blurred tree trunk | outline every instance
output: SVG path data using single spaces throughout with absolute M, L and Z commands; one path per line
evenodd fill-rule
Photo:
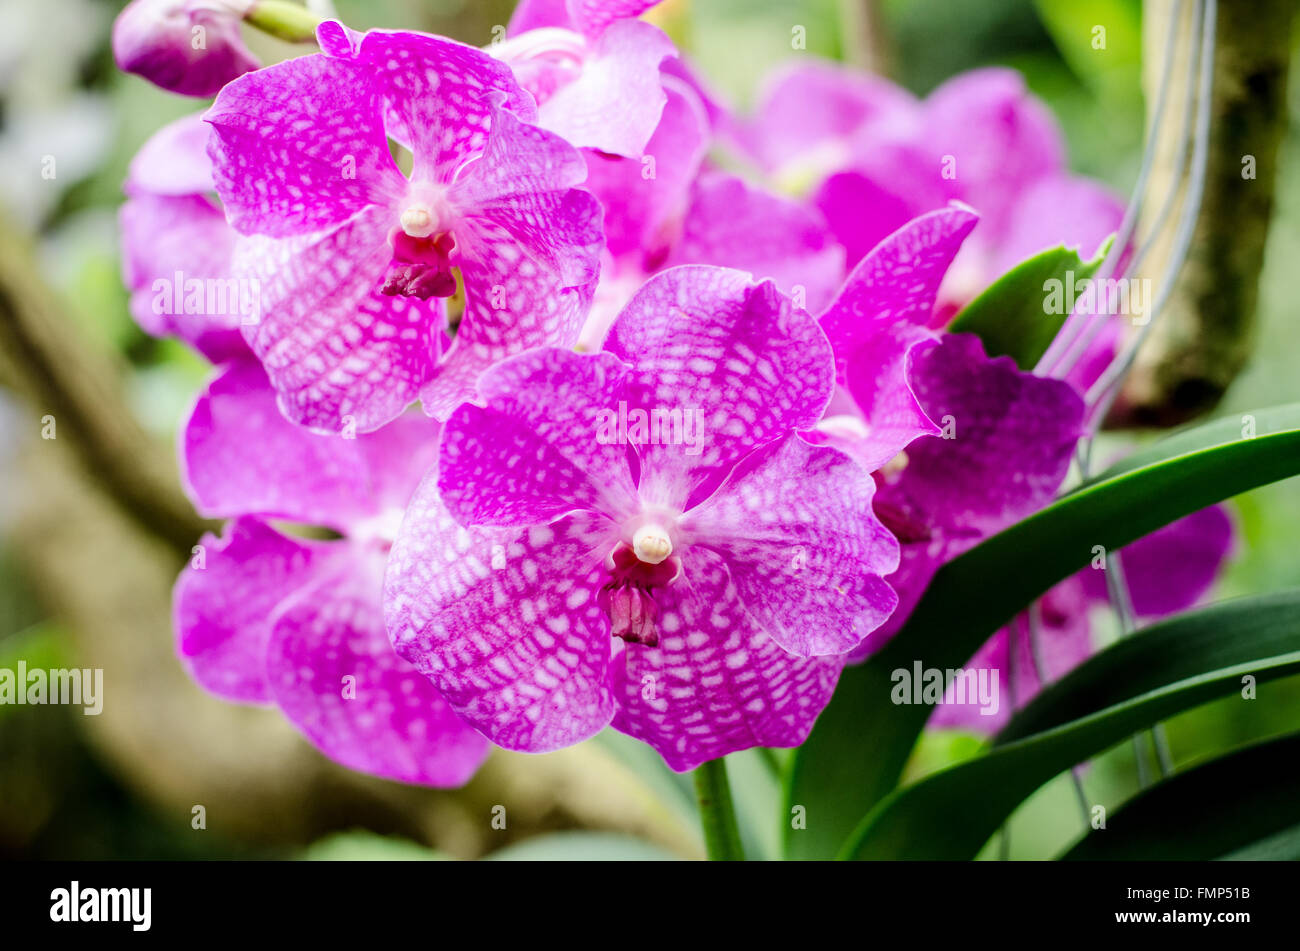
M 1259 280 L 1273 205 L 1280 144 L 1287 124 L 1286 89 L 1296 0 L 1219 0 L 1205 191 L 1187 259 L 1166 309 L 1137 358 L 1109 422 L 1120 425 L 1174 425 L 1214 408 L 1247 360 L 1252 348 Z M 1149 231 L 1167 193 L 1177 188 L 1183 102 L 1196 91 L 1186 87 L 1189 30 L 1184 28 L 1171 73 L 1165 120 L 1152 134 L 1162 133 L 1149 184 L 1142 225 Z M 1175 6 L 1167 0 L 1144 4 L 1144 85 L 1148 104 L 1156 101 L 1167 31 Z M 1158 294 L 1158 278 L 1168 258 L 1176 211 L 1144 270 Z M 1196 9 L 1187 1 L 1182 14 L 1189 22 Z
M 175 656 L 171 623 L 171 586 L 206 524 L 195 515 L 179 487 L 171 451 L 144 433 L 121 398 L 120 367 L 111 356 L 84 346 L 58 308 L 57 296 L 41 282 L 30 249 L 0 222 L 0 379 L 26 406 L 19 428 L 28 435 L 18 474 L 20 490 L 11 537 L 37 598 L 70 629 L 78 666 L 104 669 L 104 707 L 101 715 L 75 718 L 113 772 L 187 829 L 194 805 L 205 807 L 207 828 L 230 838 L 270 845 L 300 845 L 332 830 L 360 827 L 406 836 L 466 859 L 544 830 L 590 828 L 631 833 L 684 856 L 699 855 L 699 841 L 630 772 L 592 743 L 546 756 L 496 753 L 468 786 L 456 791 L 427 790 L 362 776 L 334 764 L 313 750 L 276 711 L 232 705 L 209 696 L 191 682 Z M 510 818 L 505 832 L 491 829 L 491 808 L 503 804 Z M 55 439 L 39 438 L 45 416 L 55 417 Z

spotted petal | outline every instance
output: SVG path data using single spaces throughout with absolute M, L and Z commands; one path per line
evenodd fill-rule
M 205 534 L 189 566 L 180 575 L 173 594 L 173 614 L 178 653 L 197 683 L 223 699 L 247 703 L 271 703 L 272 697 L 266 679 L 265 661 L 272 616 L 288 594 L 328 572 L 344 545 L 287 538 L 256 518 L 241 518 L 230 523 L 220 539 Z
M 484 148 L 496 108 L 507 108 L 526 122 L 535 119 L 535 103 L 518 85 L 508 67 L 481 50 L 443 37 L 408 31 L 373 30 L 361 35 L 329 20 L 317 28 L 321 47 L 339 67 L 360 70 L 376 93 L 381 97 L 392 135 L 414 153 L 413 180 L 449 182 L 465 159 Z
M 687 771 L 706 761 L 755 746 L 792 747 L 802 743 L 831 696 L 844 662 L 843 656 L 800 658 L 784 650 L 750 617 L 721 557 L 705 549 L 694 550 L 686 577 L 659 596 L 659 645 L 628 645 L 614 665 L 614 690 L 620 705 L 613 727 L 653 746 L 673 770 Z
M 298 591 L 275 616 L 267 644 L 266 668 L 270 694 L 285 714 L 328 757 L 352 769 L 408 783 L 437 786 L 458 786 L 467 781 L 488 754 L 488 742 L 458 717 L 425 676 L 397 656 L 388 640 L 381 611 L 382 552 L 356 554 L 339 570 Z
M 405 180 L 390 154 L 384 129 L 379 88 L 368 71 L 358 65 L 320 54 L 311 54 L 248 73 L 224 87 L 205 117 L 214 130 L 209 145 L 216 187 L 231 224 L 240 231 L 280 237 L 303 234 L 338 225 L 368 205 L 395 202 L 405 190 Z
M 899 544 L 872 513 L 873 479 L 856 464 L 834 448 L 812 446 L 792 435 L 751 465 L 742 466 L 709 500 L 687 513 L 682 525 L 694 542 L 722 554 L 746 612 L 783 648 L 801 657 L 841 654 L 852 649 L 890 615 L 898 598 L 883 578 L 897 569 Z
M 610 354 L 586 355 L 543 348 L 498 365 L 479 381 L 486 405 L 463 404 L 446 424 L 441 454 L 439 483 L 445 503 L 457 521 L 467 525 L 526 525 L 542 523 L 578 508 L 620 518 L 634 510 L 635 490 L 631 481 L 626 444 L 620 441 L 617 421 L 621 402 L 626 399 L 627 367 Z
M 594 517 L 570 517 L 525 529 L 460 528 L 439 501 L 436 479 L 428 478 L 417 491 L 389 557 L 385 586 L 385 611 L 390 637 L 399 654 L 429 677 L 455 711 L 496 744 L 511 749 L 540 753 L 576 743 L 600 731 L 613 717 L 614 699 L 607 683 L 611 637 L 609 623 L 597 603 L 597 590 L 604 576 L 603 558 L 610 545 L 606 524 Z
M 443 420 L 463 401 L 474 398 L 477 377 L 494 363 L 537 346 L 574 346 L 587 314 L 599 273 L 599 259 L 603 242 L 600 204 L 590 193 L 573 187 L 586 175 L 582 158 L 573 148 L 547 131 L 523 123 L 507 112 L 497 112 L 486 152 L 450 193 L 463 221 L 455 229 L 466 296 L 465 310 L 452 345 L 420 395 L 426 411 Z
M 204 515 L 219 517 L 253 514 L 333 527 L 343 532 L 363 521 L 381 516 L 387 507 L 402 507 L 424 474 L 435 463 L 438 426 L 421 415 L 405 415 L 377 433 L 358 436 L 312 433 L 285 420 L 275 404 L 275 396 L 261 368 L 254 361 L 240 361 L 224 367 L 202 392 L 181 433 L 182 479 L 197 509 Z
M 868 428 L 854 454 L 869 469 L 878 468 L 918 437 L 938 431 L 919 403 L 908 375 L 915 348 L 933 336 L 924 328 L 930 319 L 944 274 L 978 219 L 967 209 L 956 206 L 929 213 L 913 220 L 882 242 L 853 270 L 844 287 L 820 320 L 834 351 L 838 381 L 845 386 L 864 418 Z
M 780 294 L 770 280 L 755 284 L 741 271 L 695 265 L 672 268 L 653 277 L 635 295 L 615 322 L 605 348 L 635 368 L 627 402 L 630 409 L 691 412 L 704 429 L 696 443 L 664 441 L 638 447 L 643 461 L 640 491 L 642 499 L 682 508 L 697 491 L 712 489 L 748 452 L 798 429 L 811 428 L 822 415 L 832 392 L 833 366 L 830 348 L 815 321 Z
M 382 277 L 392 254 L 386 238 L 391 224 L 386 210 L 374 205 L 333 231 L 295 239 L 244 238 L 236 247 L 236 272 L 260 287 L 263 320 L 244 330 L 246 339 L 263 364 L 279 396 L 280 409 L 294 422 L 322 432 L 371 431 L 387 423 L 413 402 L 434 371 L 442 343 L 443 302 L 382 294 Z

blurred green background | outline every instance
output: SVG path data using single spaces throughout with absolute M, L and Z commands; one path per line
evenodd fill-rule
M 189 685 L 172 657 L 165 596 L 179 563 L 98 497 L 95 479 L 39 439 L 40 408 L 13 400 L 0 387 L 0 666 L 104 666 L 108 693 L 103 717 L 82 717 L 79 708 L 0 706 L 0 855 L 25 858 L 432 857 L 526 857 L 537 853 L 600 857 L 696 856 L 700 848 L 688 786 L 642 747 L 615 735 L 547 757 L 497 756 L 465 791 L 427 792 L 352 776 L 327 764 L 270 714 L 227 707 Z M 129 317 L 119 274 L 115 217 L 127 161 L 148 135 L 168 120 L 203 107 L 114 70 L 107 34 L 120 3 L 85 0 L 8 0 L 0 11 L 0 228 L 35 247 L 40 291 L 54 299 L 82 344 L 114 366 L 130 413 L 165 445 L 206 373 L 205 363 L 180 345 L 146 337 Z M 1058 116 L 1067 134 L 1073 168 L 1127 193 L 1135 177 L 1142 144 L 1141 6 L 1137 1 L 889 0 L 881 5 L 880 60 L 894 79 L 921 95 L 963 69 L 997 63 L 1017 67 Z M 724 97 L 743 110 L 766 72 L 792 56 L 858 57 L 849 28 L 861 5 L 845 0 L 673 0 L 656 15 Z M 1275 215 L 1261 287 L 1258 343 L 1220 411 L 1227 414 L 1300 399 L 1300 328 L 1290 269 L 1300 256 L 1300 76 L 1293 72 Z M 1292 480 L 1234 500 L 1240 542 L 1216 598 L 1300 586 L 1300 487 Z M 1300 678 L 1266 684 L 1258 701 L 1223 700 L 1169 722 L 1170 745 L 1179 766 L 1290 728 L 1300 719 Z M 338 0 L 337 10 L 353 27 L 417 27 L 482 45 L 513 5 L 495 0 Z M 1028 801 L 1012 822 L 1011 855 L 1048 858 L 1081 834 L 1081 822 L 1069 783 L 1061 777 Z M 758 753 L 731 758 L 750 855 L 772 856 L 777 834 L 776 785 Z M 1090 798 L 1113 808 L 1137 788 L 1132 749 L 1127 743 L 1095 761 L 1084 775 Z M 977 751 L 977 739 L 947 731 L 928 734 L 911 767 L 915 776 Z M 510 828 L 489 831 L 487 813 L 500 802 L 510 802 Z M 1107 25 L 1108 51 L 1100 56 L 1088 47 L 1088 24 Z M 295 51 L 256 36 L 250 42 L 269 60 Z M 57 179 L 42 180 L 39 163 L 46 153 L 59 157 Z M 807 51 L 791 50 L 792 27 L 806 29 Z M 194 805 L 205 805 L 206 829 L 193 829 Z

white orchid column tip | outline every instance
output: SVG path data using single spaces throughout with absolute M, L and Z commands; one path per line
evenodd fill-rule
M 424 238 L 433 234 L 437 224 L 435 216 L 430 208 L 422 204 L 413 204 L 402 211 L 399 221 L 403 232 L 413 238 Z
M 667 530 L 654 523 L 641 526 L 633 535 L 632 544 L 633 550 L 637 558 L 646 564 L 657 565 L 666 560 L 673 552 L 673 546 Z

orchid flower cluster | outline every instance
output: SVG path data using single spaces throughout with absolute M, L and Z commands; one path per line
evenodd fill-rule
M 502 41 L 480 49 L 438 36 L 319 23 L 316 52 L 263 67 L 244 49 L 236 27 L 258 4 L 135 1 L 117 21 L 118 63 L 177 93 L 216 98 L 205 111 L 162 128 L 132 162 L 121 217 L 124 269 L 134 315 L 148 333 L 182 338 L 215 365 L 179 437 L 183 483 L 200 514 L 227 520 L 221 537 L 205 537 L 174 589 L 177 651 L 199 685 L 235 703 L 274 705 L 323 753 L 356 770 L 435 787 L 465 783 L 493 745 L 536 753 L 571 746 L 611 726 L 649 744 L 677 771 L 747 748 L 798 746 L 832 696 L 842 669 L 875 651 L 902 625 L 939 566 L 1054 498 L 1085 425 L 1084 392 L 1113 352 L 1091 352 L 1063 379 L 1039 377 L 947 326 L 955 313 L 1008 267 L 1051 244 L 1095 248 L 1117 228 L 1123 207 L 1104 187 L 1068 174 L 1058 127 L 1013 71 L 994 69 L 959 76 L 921 102 L 885 81 L 827 64 L 803 61 L 776 76 L 749 117 L 733 114 L 645 14 L 650 0 L 523 0 Z M 1132 545 L 1127 563 L 1139 614 L 1156 615 L 1186 607 L 1207 589 L 1232 540 L 1227 516 L 1213 508 Z M 1015 674 L 1017 703 L 1090 653 L 1091 577 L 1056 587 L 1040 604 L 1046 670 L 1012 660 L 1032 647 L 1022 626 L 999 632 L 976 662 Z M 997 724 L 952 704 L 935 721 L 989 731 Z M 1171 578 L 1160 551 L 1195 552 Z M 206 47 L 189 43 L 195 25 L 207 25 Z

